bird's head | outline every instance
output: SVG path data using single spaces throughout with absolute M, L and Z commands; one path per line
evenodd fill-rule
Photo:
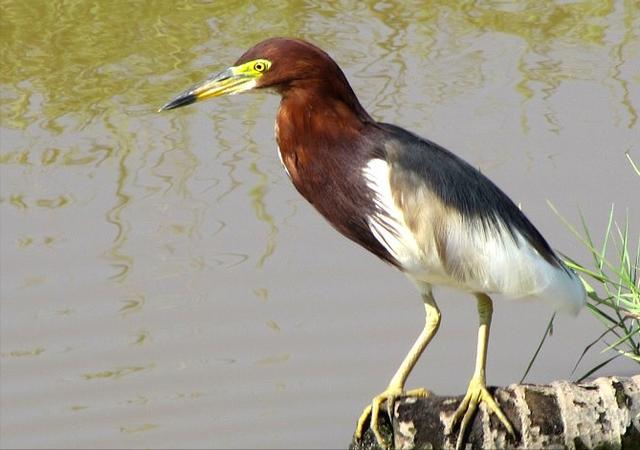
M 301 84 L 320 86 L 328 93 L 345 87 L 348 92 L 352 92 L 344 75 L 338 66 L 327 53 L 307 42 L 298 39 L 272 38 L 259 43 L 247 51 L 230 67 L 191 87 L 160 108 L 161 111 L 177 108 L 205 99 L 244 92 L 254 89 L 271 88 L 283 95 L 291 88 Z

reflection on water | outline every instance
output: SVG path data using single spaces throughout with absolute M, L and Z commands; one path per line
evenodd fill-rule
M 127 145 L 126 136 L 120 136 L 119 127 L 107 122 L 107 128 L 120 143 L 117 147 L 116 157 L 117 177 L 115 193 L 116 203 L 106 214 L 107 221 L 116 226 L 117 232 L 113 242 L 108 251 L 108 256 L 117 272 L 112 277 L 119 281 L 123 281 L 133 264 L 133 258 L 122 252 L 122 247 L 126 243 L 128 232 L 130 228 L 129 224 L 121 218 L 122 212 L 131 201 L 131 196 L 126 193 L 129 170 L 127 164 L 127 157 L 131 154 L 131 149 Z
M 274 253 L 276 242 L 276 237 L 278 230 L 273 218 L 267 211 L 265 197 L 269 180 L 266 174 L 260 171 L 256 163 L 252 163 L 249 169 L 251 173 L 259 176 L 259 184 L 252 188 L 250 192 L 252 203 L 257 219 L 265 223 L 269 229 L 265 250 L 260 256 L 257 266 L 262 267 L 266 259 Z
M 142 371 L 146 369 L 146 367 L 119 367 L 112 370 L 106 370 L 98 372 L 92 373 L 86 373 L 81 376 L 86 380 L 93 380 L 97 379 L 106 378 L 118 379 L 131 374 Z
M 548 198 L 571 220 L 580 206 L 595 230 L 603 226 L 610 203 L 633 205 L 633 179 L 623 153 L 630 150 L 637 162 L 640 41 L 640 10 L 632 1 L 420 2 L 292 2 L 267 6 L 254 2 L 107 2 L 5 0 L 0 7 L 0 131 L 1 397 L 0 434 L 2 447 L 92 447 L 97 442 L 109 447 L 340 447 L 350 440 L 354 419 L 370 396 L 381 389 L 420 328 L 417 296 L 403 278 L 339 237 L 296 195 L 274 154 L 273 122 L 277 99 L 261 94 L 238 96 L 157 115 L 156 108 L 181 89 L 234 62 L 243 51 L 268 35 L 301 36 L 317 43 L 338 59 L 366 108 L 378 119 L 397 123 L 450 147 L 503 185 L 557 247 L 578 259 L 588 257 L 544 204 Z M 441 292 L 444 325 L 410 381 L 443 392 L 461 392 L 471 371 L 476 319 L 473 305 L 454 293 Z M 504 385 L 519 379 L 551 313 L 540 305 L 497 302 L 489 382 Z M 584 346 L 596 337 L 594 321 L 585 312 L 578 320 L 561 319 L 532 376 L 534 382 L 566 377 Z M 613 371 L 636 370 L 620 361 Z M 638 211 L 630 210 L 630 223 L 639 223 Z

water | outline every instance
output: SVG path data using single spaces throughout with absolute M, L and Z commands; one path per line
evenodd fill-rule
M 273 124 L 278 99 L 263 93 L 221 99 L 162 114 L 154 111 L 185 87 L 234 62 L 244 50 L 269 35 L 306 37 L 328 51 L 340 63 L 369 113 L 380 120 L 396 123 L 446 146 L 480 168 L 517 201 L 554 247 L 587 264 L 589 255 L 546 204 L 549 199 L 570 222 L 578 223 L 581 209 L 595 236 L 602 235 L 612 202 L 619 220 L 628 212 L 636 234 L 640 218 L 637 206 L 638 183 L 624 155 L 627 151 L 639 162 L 639 10 L 633 2 L 523 2 L 469 3 L 455 9 L 446 2 L 347 2 L 335 7 L 322 2 L 295 2 L 277 7 L 251 2 L 140 2 L 4 1 L 1 6 L 0 243 L 1 247 L 0 440 L 1 447 L 113 448 L 228 447 L 345 447 L 363 406 L 384 387 L 424 323 L 420 298 L 405 278 L 335 233 L 296 193 L 282 170 L 274 149 Z M 442 327 L 410 378 L 408 387 L 425 386 L 439 393 L 462 393 L 473 369 L 477 317 L 473 297 L 439 289 L 435 294 L 443 313 Z M 489 384 L 518 382 L 552 313 L 545 305 L 496 300 L 488 369 Z M 577 318 L 561 317 L 527 381 L 540 382 L 568 378 L 581 352 L 603 329 L 586 310 Z M 598 374 L 635 374 L 638 368 L 621 357 Z M 579 376 L 604 358 L 599 343 L 572 376 Z

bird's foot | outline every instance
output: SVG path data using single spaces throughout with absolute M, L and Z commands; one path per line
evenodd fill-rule
M 400 397 L 426 397 L 429 393 L 425 388 L 419 388 L 406 391 L 400 387 L 392 387 L 390 386 L 381 393 L 373 398 L 371 403 L 365 408 L 358 421 L 355 432 L 355 439 L 360 440 L 364 434 L 367 421 L 370 417 L 370 423 L 369 427 L 373 432 L 376 438 L 378 445 L 383 448 L 389 448 L 389 444 L 385 442 L 385 440 L 379 429 L 379 425 L 378 416 L 381 405 L 386 402 L 386 409 L 390 420 L 392 420 L 393 414 L 393 409 L 396 399 Z
M 467 428 L 473 418 L 479 404 L 484 402 L 489 411 L 495 414 L 510 434 L 514 437 L 514 431 L 512 426 L 501 409 L 487 389 L 484 379 L 477 377 L 473 377 L 470 382 L 467 392 L 453 416 L 451 420 L 451 426 L 450 431 L 452 431 L 458 421 L 460 421 L 460 428 L 455 449 L 459 450 L 463 448 L 464 440 Z

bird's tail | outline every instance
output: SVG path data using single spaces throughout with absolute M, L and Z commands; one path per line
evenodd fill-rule
M 555 268 L 547 286 L 539 295 L 553 305 L 556 310 L 568 312 L 574 315 L 586 304 L 587 297 L 585 288 L 579 276 L 572 270 L 563 265 L 559 268 Z

